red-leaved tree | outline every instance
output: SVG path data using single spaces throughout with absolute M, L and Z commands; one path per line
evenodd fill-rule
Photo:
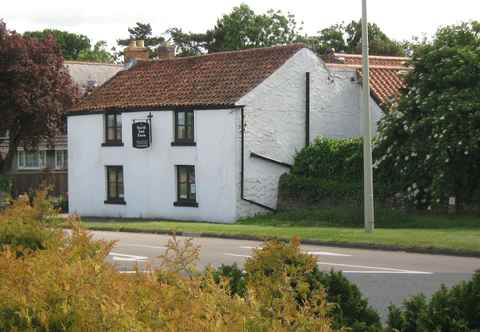
M 62 54 L 54 39 L 38 40 L 22 36 L 16 32 L 7 30 L 5 23 L 0 20 L 0 133 L 8 132 L 8 137 L 2 150 L 0 148 L 0 174 L 10 170 L 14 155 L 18 147 L 22 146 L 26 149 L 34 149 L 42 141 L 50 141 L 61 129 L 65 120 L 65 112 L 72 104 L 77 95 L 77 89 L 64 65 Z

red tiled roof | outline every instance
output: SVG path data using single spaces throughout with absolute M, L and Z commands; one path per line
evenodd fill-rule
M 243 96 L 259 84 L 269 76 L 304 46 L 299 44 L 292 45 L 253 49 L 238 51 L 213 53 L 208 55 L 151 61 L 139 61 L 132 69 L 121 71 L 102 86 L 96 89 L 89 95 L 79 101 L 70 111 L 89 111 L 106 109 L 191 107 L 232 106 Z
M 401 89 L 405 87 L 404 75 L 410 68 L 408 64 L 409 58 L 403 57 L 377 56 L 369 56 L 370 72 L 370 77 L 371 91 L 372 95 L 381 106 L 387 104 L 392 100 L 399 96 Z M 355 69 L 361 78 L 362 66 L 362 59 L 361 55 L 336 53 L 326 58 L 327 66 L 334 67 L 345 67 Z
M 385 56 L 381 56 L 369 55 L 369 64 L 372 66 L 383 66 L 404 67 L 408 65 L 409 58 L 405 57 Z M 348 65 L 355 65 L 362 66 L 362 55 L 358 54 L 354 54 L 334 53 L 333 57 L 327 57 L 327 62 L 332 63 L 338 63 Z

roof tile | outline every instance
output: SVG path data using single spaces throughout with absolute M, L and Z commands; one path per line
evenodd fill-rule
M 101 109 L 109 109 L 183 107 L 233 106 L 238 100 L 268 77 L 304 46 L 299 44 L 292 45 L 253 49 L 238 51 L 213 53 L 208 55 L 151 61 L 140 61 L 133 68 L 119 72 L 102 86 L 96 89 L 89 95 L 79 101 L 70 111 L 91 111 Z

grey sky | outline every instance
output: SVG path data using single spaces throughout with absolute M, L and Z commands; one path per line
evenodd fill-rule
M 97 0 L 63 1 L 53 0 L 33 1 L 17 0 L 4 3 L 0 17 L 5 20 L 9 29 L 20 31 L 54 28 L 84 34 L 94 41 L 107 40 L 112 47 L 116 39 L 128 36 L 127 27 L 134 25 L 137 21 L 151 23 L 155 34 L 161 34 L 168 28 L 175 26 L 180 27 L 185 31 L 202 32 L 214 25 L 217 18 L 242 2 L 237 0 L 212 0 L 190 1 L 175 0 L 163 1 L 141 1 Z M 390 36 L 399 40 L 408 39 L 414 35 L 433 34 L 439 26 L 476 19 L 480 21 L 480 0 L 404 0 L 400 1 L 382 0 L 369 0 L 369 20 L 375 22 Z M 361 14 L 361 0 L 319 0 L 315 1 L 299 0 L 246 0 L 244 1 L 257 12 L 264 12 L 271 8 L 295 14 L 297 21 L 304 21 L 304 31 L 312 35 L 322 28 L 338 22 L 358 19 Z

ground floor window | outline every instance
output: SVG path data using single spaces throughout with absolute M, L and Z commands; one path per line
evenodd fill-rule
M 176 170 L 177 174 L 177 200 L 174 205 L 177 206 L 185 206 L 196 207 L 199 205 L 196 201 L 196 189 L 195 170 L 194 166 L 188 165 L 178 165 Z
M 67 150 L 55 150 L 55 168 L 58 169 L 67 169 L 68 167 L 68 157 Z
M 106 171 L 107 193 L 107 199 L 104 203 L 119 204 L 125 204 L 124 197 L 124 188 L 123 167 L 121 166 L 106 166 Z
M 17 151 L 17 163 L 18 169 L 42 169 L 46 167 L 46 150 L 40 151 L 29 151 L 31 152 L 23 151 Z

